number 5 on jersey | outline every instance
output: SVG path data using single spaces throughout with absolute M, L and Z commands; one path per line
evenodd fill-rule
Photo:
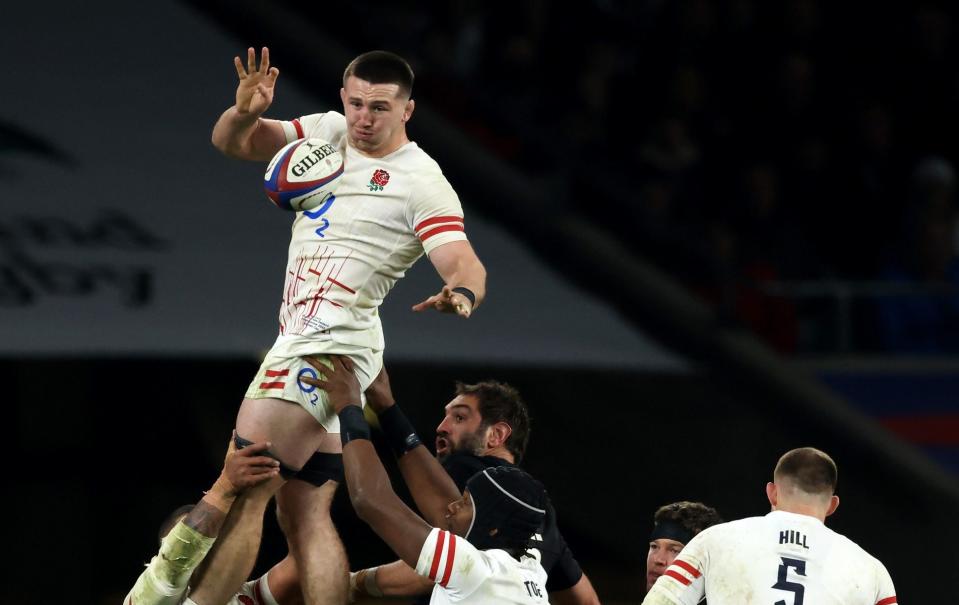
M 778 572 L 778 582 L 771 587 L 778 590 L 794 592 L 794 599 L 792 605 L 803 605 L 804 597 L 804 586 L 798 583 L 787 581 L 787 571 L 791 567 L 795 568 L 797 574 L 805 577 L 805 571 L 806 561 L 784 557 L 781 557 L 782 563 L 779 567 Z M 790 605 L 784 600 L 779 600 L 774 605 Z

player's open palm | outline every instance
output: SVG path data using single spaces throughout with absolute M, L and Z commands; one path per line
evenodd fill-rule
M 239 56 L 233 58 L 239 81 L 236 93 L 236 110 L 240 113 L 252 113 L 256 115 L 262 115 L 272 103 L 275 83 L 279 73 L 278 68 L 270 67 L 269 56 L 269 50 L 266 46 L 262 48 L 259 67 L 257 67 L 255 50 L 251 46 L 247 53 L 247 61 L 245 67 Z

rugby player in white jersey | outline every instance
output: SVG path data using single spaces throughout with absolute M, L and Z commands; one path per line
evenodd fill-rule
M 703 531 L 690 541 L 654 585 L 642 603 L 649 605 L 695 605 L 705 595 L 711 605 L 768 605 L 776 603 L 795 605 L 889 605 L 897 603 L 893 582 L 883 564 L 847 538 L 827 528 L 823 521 L 838 508 L 839 500 L 835 493 L 837 469 L 832 459 L 822 451 L 807 447 L 789 451 L 780 458 L 766 492 L 773 511 L 763 517 L 749 518 L 713 526 Z
M 243 440 L 272 441 L 271 453 L 281 462 L 282 477 L 261 489 L 277 491 L 277 504 L 289 521 L 288 543 L 299 570 L 305 599 L 311 603 L 342 603 L 347 597 L 348 579 L 345 553 L 328 515 L 337 472 L 341 470 L 339 424 L 323 391 L 302 381 L 318 373 L 300 360 L 303 355 L 348 354 L 362 386 L 367 386 L 381 369 L 384 340 L 377 309 L 393 285 L 425 251 L 444 283 L 439 293 L 412 307 L 416 312 L 430 308 L 468 318 L 485 297 L 485 271 L 466 238 L 460 201 L 435 161 L 406 136 L 406 124 L 414 112 L 412 69 L 402 58 L 379 50 L 357 56 L 345 70 L 341 92 L 344 114 L 331 111 L 282 122 L 261 117 L 272 102 L 278 70 L 270 65 L 268 49 L 263 48 L 258 67 L 252 47 L 245 66 L 238 56 L 234 61 L 239 80 L 235 105 L 225 111 L 214 126 L 212 143 L 229 157 L 267 162 L 284 144 L 302 137 L 319 137 L 335 145 L 344 156 L 344 172 L 332 203 L 311 212 L 298 213 L 294 220 L 284 289 L 279 316 L 279 335 L 250 386 L 238 412 L 236 430 Z M 242 518 L 232 519 L 210 556 L 219 560 L 218 569 L 233 570 L 216 585 L 206 583 L 205 603 L 225 602 L 236 591 L 253 567 L 260 538 L 263 511 L 248 509 Z M 312 463 L 311 473 L 300 472 Z
M 434 605 L 446 603 L 524 605 L 549 603 L 545 588 L 546 573 L 541 564 L 539 551 L 531 547 L 534 535 L 544 524 L 548 498 L 541 484 L 517 467 L 503 466 L 482 470 L 470 478 L 462 495 L 454 500 L 458 491 L 452 479 L 410 428 L 403 431 L 407 436 L 404 455 L 399 459 L 400 470 L 418 507 L 429 522 L 415 513 L 397 496 L 370 440 L 370 431 L 360 406 L 360 387 L 347 357 L 333 356 L 333 371 L 323 370 L 326 379 L 305 378 L 309 383 L 325 389 L 340 419 L 345 475 L 352 503 L 359 517 L 369 524 L 402 560 L 435 583 L 430 603 Z M 311 360 L 316 367 L 323 368 L 318 360 Z M 393 420 L 409 425 L 406 419 Z

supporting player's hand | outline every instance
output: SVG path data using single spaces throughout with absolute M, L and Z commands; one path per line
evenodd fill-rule
M 245 490 L 260 484 L 276 476 L 279 472 L 279 462 L 273 458 L 259 454 L 268 450 L 271 445 L 270 441 L 255 443 L 237 451 L 235 444 L 235 430 L 224 461 L 222 476 L 226 478 L 232 486 L 231 493 L 223 494 L 230 496 L 235 495 Z
M 392 393 L 388 375 L 384 364 L 380 372 L 366 390 L 365 392 L 367 404 L 378 415 L 396 403 Z
M 269 56 L 269 51 L 267 47 L 262 47 L 259 69 L 256 64 L 256 56 L 254 48 L 250 47 L 247 52 L 247 64 L 245 68 L 239 56 L 234 57 L 234 63 L 239 78 L 239 82 L 236 93 L 236 111 L 241 114 L 251 113 L 257 116 L 262 115 L 272 103 L 275 83 L 279 73 L 278 68 L 270 67 Z
M 454 291 L 450 286 L 446 285 L 441 292 L 413 306 L 412 310 L 417 312 L 426 310 L 432 308 L 444 313 L 454 313 L 465 318 L 469 318 L 472 311 L 472 305 L 469 299 L 464 295 Z
M 332 368 L 322 363 L 319 359 L 308 356 L 303 358 L 318 371 L 318 377 L 314 378 L 304 375 L 299 379 L 305 383 L 322 388 L 326 393 L 332 406 L 337 414 L 345 407 L 352 404 L 361 405 L 360 386 L 354 373 L 352 363 L 348 357 L 339 355 L 330 355 Z

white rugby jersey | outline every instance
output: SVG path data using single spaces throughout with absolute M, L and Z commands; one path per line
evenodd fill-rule
M 435 161 L 411 141 L 384 158 L 368 158 L 347 144 L 345 116 L 334 111 L 281 122 L 288 142 L 305 137 L 323 138 L 338 148 L 344 156 L 344 171 L 332 203 L 297 214 L 293 224 L 284 289 L 279 314 L 279 335 L 272 352 L 293 357 L 316 352 L 336 352 L 336 344 L 365 347 L 377 351 L 385 348 L 377 309 L 389 291 L 422 254 L 448 242 L 466 239 L 460 200 Z
M 765 516 L 749 518 L 717 525 L 706 529 L 692 539 L 654 585 L 643 604 L 670 603 L 680 605 L 696 605 L 704 595 L 710 605 L 770 605 L 781 602 L 790 605 L 891 605 L 897 603 L 893 582 L 883 564 L 847 538 L 831 530 L 816 518 L 782 511 L 773 511 Z
M 529 552 L 533 555 L 518 561 L 505 551 L 496 549 L 482 551 L 477 549 L 464 539 L 444 530 L 434 527 L 423 546 L 416 567 L 417 573 L 436 582 L 429 604 L 434 605 L 451 603 L 480 604 L 487 605 L 492 603 L 514 605 L 549 604 L 545 587 L 547 575 L 540 562 L 540 552 L 533 548 Z

